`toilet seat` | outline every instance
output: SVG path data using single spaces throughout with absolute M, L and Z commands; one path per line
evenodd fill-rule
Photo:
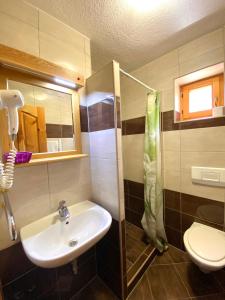
M 217 230 L 213 230 L 213 228 L 209 228 L 201 226 L 195 226 L 197 227 L 192 227 L 188 234 L 188 242 L 191 248 L 195 253 L 197 255 L 206 260 L 213 261 L 219 261 L 225 258 L 225 238 L 223 233 Z
M 194 222 L 190 228 L 184 233 L 184 244 L 187 251 L 192 259 L 199 267 L 209 271 L 215 270 L 225 266 L 225 232 L 216 229 L 196 222 Z

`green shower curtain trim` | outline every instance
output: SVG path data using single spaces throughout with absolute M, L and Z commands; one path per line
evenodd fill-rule
M 144 229 L 149 239 L 160 252 L 165 251 L 168 247 L 168 245 L 164 227 L 163 218 L 163 193 L 162 188 L 161 165 L 161 158 L 160 135 L 160 96 L 158 92 L 152 92 L 148 94 L 145 127 L 144 152 L 144 197 L 145 209 L 143 217 L 141 222 Z

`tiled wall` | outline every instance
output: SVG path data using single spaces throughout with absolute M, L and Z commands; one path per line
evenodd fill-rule
M 77 261 L 78 270 L 78 274 L 73 274 L 72 265 L 68 264 L 64 266 L 52 269 L 44 269 L 36 267 L 27 259 L 22 249 L 21 244 L 17 244 L 7 250 L 3 250 L 0 257 L 0 276 L 2 279 L 4 296 L 4 300 L 19 300 L 38 299 L 42 300 L 51 299 L 57 300 L 58 299 L 70 299 L 83 287 L 96 275 L 96 269 L 95 248 L 91 249 L 79 257 Z
M 132 74 L 145 83 L 161 92 L 161 109 L 163 113 L 162 129 L 163 153 L 163 171 L 164 189 L 174 192 L 178 192 L 178 198 L 183 199 L 185 195 L 190 195 L 194 197 L 189 197 L 190 202 L 198 203 L 197 197 L 204 198 L 207 204 L 210 200 L 211 210 L 213 214 L 213 206 L 219 204 L 223 211 L 225 198 L 225 188 L 204 186 L 192 184 L 191 179 L 191 166 L 225 167 L 224 163 L 225 149 L 224 145 L 225 135 L 225 121 L 223 117 L 216 120 L 204 121 L 188 122 L 180 124 L 174 124 L 173 120 L 174 100 L 174 79 L 178 77 L 205 67 L 224 61 L 225 48 L 224 44 L 225 34 L 225 27 L 222 27 L 174 50 L 136 70 Z M 130 162 L 127 166 L 125 161 L 124 168 L 125 179 L 138 182 L 143 182 L 143 166 L 142 162 L 143 152 L 143 138 L 140 133 L 134 136 L 129 135 L 123 136 L 125 156 L 129 158 Z M 132 131 L 132 123 L 137 124 L 141 132 L 141 127 L 144 123 L 141 117 L 145 116 L 145 110 L 146 98 L 144 98 L 141 87 L 137 88 L 132 82 L 128 82 L 126 87 L 128 103 L 122 101 L 122 115 L 127 133 L 128 131 L 127 126 L 131 125 Z M 177 217 L 177 223 L 175 227 L 168 223 L 172 218 L 166 215 L 167 232 L 169 239 L 172 242 L 171 236 L 175 237 L 175 234 L 171 234 L 172 230 L 179 228 L 178 240 L 177 245 L 181 245 L 180 238 L 187 222 L 183 219 L 183 221 Z M 183 213 L 193 220 L 194 212 L 184 211 Z M 166 199 L 168 203 L 174 201 Z M 172 214 L 167 208 L 166 212 Z M 181 199 L 181 210 L 183 205 Z
M 91 72 L 90 59 L 90 40 L 75 30 L 60 22 L 54 18 L 22 1 L 11 0 L 7 1 L 0 0 L 0 43 L 7 45 L 43 58 L 63 66 L 66 66 L 83 74 L 89 76 Z M 32 221 L 56 210 L 58 202 L 63 199 L 67 200 L 69 204 L 85 200 L 90 198 L 90 177 L 89 158 L 76 161 L 57 163 L 26 168 L 16 168 L 15 177 L 15 184 L 10 193 L 10 198 L 18 229 Z M 1 214 L 0 219 L 1 228 L 0 245 L 1 250 L 11 245 L 4 215 Z
M 23 1 L 11 0 L 8 1 L 0 0 L 0 43 L 26 52 L 79 72 L 87 77 L 91 74 L 90 40 L 78 32 L 40 10 L 27 4 Z M 58 202 L 63 199 L 66 200 L 68 205 L 85 200 L 90 199 L 91 191 L 90 164 L 88 158 L 29 167 L 16 168 L 15 175 L 15 183 L 9 195 L 18 230 L 23 226 L 48 214 L 56 210 L 58 206 Z M 32 290 L 32 285 L 41 284 L 33 289 L 41 293 L 44 284 L 46 289 L 57 281 L 56 291 L 64 290 L 69 299 L 70 288 L 79 288 L 95 275 L 95 268 L 91 268 L 92 264 L 95 264 L 95 255 L 92 256 L 92 261 L 85 266 L 90 266 L 90 268 L 86 267 L 85 280 L 79 274 L 73 277 L 69 265 L 57 270 L 47 271 L 43 269 L 35 269 L 26 276 L 24 272 L 33 267 L 29 265 L 27 270 L 24 264 L 24 255 L 20 244 L 10 247 L 13 243 L 10 240 L 5 217 L 1 209 L 0 220 L 0 266 L 1 272 L 0 277 L 3 281 L 6 299 L 20 299 L 18 294 L 13 298 L 11 292 L 18 291 L 18 286 L 24 287 L 24 290 Z M 85 131 L 82 135 L 83 151 L 88 151 L 88 137 Z M 5 281 L 4 277 L 15 269 L 17 272 Z M 14 280 L 21 276 L 21 281 L 15 281 L 9 285 L 5 286 L 9 281 Z M 30 299 L 35 299 L 30 295 Z

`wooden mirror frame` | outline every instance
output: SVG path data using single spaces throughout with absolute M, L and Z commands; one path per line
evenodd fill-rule
M 81 130 L 80 125 L 79 96 L 75 90 L 64 87 L 53 83 L 48 79 L 42 79 L 35 75 L 28 73 L 24 73 L 23 71 L 19 71 L 14 68 L 7 68 L 3 66 L 0 66 L 0 89 L 7 89 L 8 85 L 8 80 L 11 80 L 23 83 L 45 88 L 50 89 L 72 95 L 72 105 L 73 121 L 75 140 L 75 149 L 70 151 L 53 152 L 37 153 L 33 153 L 31 162 L 34 164 L 42 162 L 45 162 L 72 158 L 76 155 L 81 154 L 81 138 L 80 134 Z M 8 152 L 10 148 L 10 142 L 8 134 L 8 125 L 7 116 L 4 110 L 0 110 L 0 132 L 1 140 L 0 138 L 2 152 Z

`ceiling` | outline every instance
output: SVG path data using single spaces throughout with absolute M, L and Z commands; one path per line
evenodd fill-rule
M 121 64 L 123 68 L 129 71 L 133 70 L 145 64 L 151 60 L 195 38 L 201 35 L 217 28 L 225 23 L 225 0 L 145 0 L 154 3 L 154 7 L 150 10 L 140 11 L 135 9 L 128 2 L 132 0 L 26 0 L 29 2 L 67 24 L 87 36 L 91 39 L 92 63 L 93 70 L 96 70 L 113 59 L 117 60 Z M 139 2 L 144 0 L 136 0 Z

